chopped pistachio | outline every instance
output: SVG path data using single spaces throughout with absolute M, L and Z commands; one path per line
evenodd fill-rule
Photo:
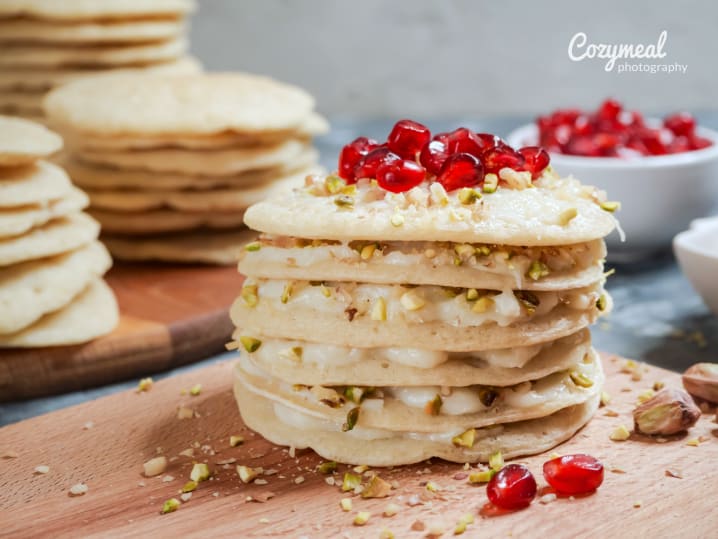
M 464 447 L 469 448 L 473 447 L 476 440 L 476 435 L 477 433 L 475 428 L 471 428 L 463 432 L 463 433 L 452 438 L 452 442 L 455 446 L 460 447 Z
M 403 225 L 405 221 L 404 216 L 399 213 L 395 213 L 391 218 L 391 224 L 395 227 L 399 227 Z
M 454 535 L 459 535 L 463 534 L 466 530 L 467 526 L 474 523 L 474 516 L 470 513 L 466 513 L 460 517 L 454 530 Z
M 390 530 L 386 528 L 385 528 L 383 529 L 382 529 L 379 535 L 379 539 L 395 539 L 395 537 L 394 533 Z
M 159 456 L 149 460 L 143 464 L 143 472 L 146 477 L 153 477 L 162 474 L 166 470 L 168 463 L 166 456 Z
M 418 294 L 413 290 L 409 290 L 402 295 L 400 299 L 401 305 L 407 310 L 411 311 L 415 311 L 421 309 L 425 304 L 425 300 Z
M 610 403 L 611 399 L 611 397 L 609 393 L 605 391 L 602 391 L 601 394 L 600 398 L 600 402 L 601 406 L 606 406 Z
M 605 293 L 600 295 L 600 296 L 596 302 L 596 307 L 599 311 L 603 312 L 607 309 L 608 305 L 608 299 L 606 294 Z
M 196 396 L 200 395 L 202 389 L 202 385 L 198 383 L 199 384 L 196 384 L 190 388 L 189 393 L 192 396 Z
M 361 493 L 361 498 L 380 498 L 387 497 L 391 490 L 391 484 L 381 478 L 377 475 L 373 475 L 370 480 Z
M 337 470 L 337 462 L 333 461 L 325 461 L 317 466 L 317 470 L 321 473 L 326 474 L 331 474 Z
M 255 307 L 258 302 L 258 285 L 244 285 L 241 290 L 241 296 L 245 303 L 249 307 Z
M 661 381 L 657 381 L 653 383 L 652 389 L 657 392 L 665 388 L 665 383 Z
M 360 255 L 361 260 L 367 260 L 371 259 L 373 255 L 377 248 L 377 243 L 371 243 L 361 248 Z
M 327 387 L 316 385 L 310 388 L 310 393 L 320 402 L 332 408 L 336 408 L 340 406 L 344 403 L 343 397 L 334 389 Z
M 613 430 L 609 437 L 612 441 L 623 441 L 627 440 L 630 436 L 630 432 L 628 430 L 625 425 L 621 424 Z
M 353 524 L 357 526 L 362 526 L 366 524 L 369 520 L 371 516 L 371 513 L 366 511 L 359 511 L 353 520 Z
M 504 460 L 501 451 L 497 451 L 490 455 L 489 462 L 489 467 L 493 470 L 497 472 L 503 468 L 504 464 Z
M 424 407 L 424 412 L 425 414 L 434 416 L 439 415 L 441 408 L 443 404 L 443 400 L 439 394 L 436 394 L 434 398 L 427 402 Z
M 352 185 L 347 185 L 342 188 L 341 191 L 342 194 L 353 196 L 356 195 L 357 191 L 357 186 L 354 184 L 350 184 Z
M 475 189 L 471 188 L 461 188 L 458 193 L 457 197 L 460 202 L 465 205 L 472 204 L 478 200 L 482 197 L 481 193 Z
M 342 426 L 342 431 L 346 432 L 351 430 L 355 427 L 358 420 L 360 411 L 360 407 L 358 406 L 351 409 L 347 414 L 346 422 Z
M 244 443 L 244 440 L 243 436 L 235 435 L 231 435 L 229 439 L 230 446 L 232 447 L 236 447 Z
M 578 214 L 577 208 L 572 207 L 563 211 L 559 216 L 558 222 L 562 226 L 567 226 Z
M 469 301 L 474 301 L 478 299 L 479 295 L 478 290 L 474 289 L 475 288 L 471 288 L 466 291 L 466 300 Z
M 387 317 L 387 310 L 385 298 L 380 296 L 375 301 L 371 311 L 371 319 L 375 321 L 386 321 Z
M 245 250 L 249 252 L 255 252 L 260 250 L 261 249 L 261 245 L 259 241 L 254 241 L 245 245 Z
M 434 482 L 432 481 L 428 481 L 426 485 L 426 490 L 430 492 L 435 493 L 441 490 L 440 486 Z
M 485 174 L 484 183 L 482 189 L 483 193 L 490 194 L 495 192 L 498 187 L 498 183 L 499 179 L 497 175 L 493 173 Z
M 488 483 L 491 479 L 496 473 L 496 471 L 492 469 L 484 469 L 486 470 L 481 470 L 470 473 L 468 479 L 469 483 L 475 484 Z
M 342 498 L 340 501 L 340 505 L 343 511 L 347 512 L 351 511 L 353 506 L 351 498 Z
M 602 209 L 608 212 L 612 213 L 620 209 L 621 205 L 620 202 L 614 201 L 605 201 L 600 204 L 601 209 Z
M 165 514 L 173 512 L 177 510 L 181 505 L 180 501 L 175 498 L 171 498 L 166 500 L 163 505 L 161 510 L 161 514 Z
M 190 480 L 197 482 L 201 482 L 207 480 L 211 475 L 208 465 L 205 463 L 195 463 L 190 473 Z
M 285 285 L 282 293 L 280 299 L 281 303 L 286 304 L 289 300 L 292 294 L 293 290 L 293 284 L 294 283 L 290 282 Z
M 536 281 L 549 275 L 550 271 L 546 264 L 538 260 L 534 260 L 531 264 L 529 269 L 526 275 L 532 280 Z
M 693 426 L 698 420 L 701 414 L 700 410 L 688 393 L 677 389 L 664 389 L 637 407 L 633 412 L 636 431 L 651 435 L 670 435 L 682 432 Z
M 577 371 L 573 371 L 568 375 L 574 384 L 580 387 L 589 388 L 587 387 L 592 387 L 594 383 L 589 377 L 582 373 Z
M 643 391 L 638 395 L 637 400 L 639 404 L 642 404 L 654 397 L 655 393 L 652 389 L 648 389 Z
M 476 313 L 484 313 L 493 307 L 495 303 L 492 297 L 487 296 L 483 296 L 477 299 L 472 308 L 472 311 Z
M 353 208 L 354 204 L 354 198 L 348 195 L 340 195 L 335 197 L 334 201 L 335 205 L 341 208 L 349 209 Z
M 487 245 L 481 245 L 476 247 L 476 253 L 482 256 L 489 256 L 492 252 L 492 248 Z
M 699 446 L 701 442 L 700 439 L 696 438 L 691 438 L 693 439 L 689 439 L 686 443 L 687 446 L 696 447 L 698 447 Z
M 190 480 L 183 485 L 182 490 L 181 488 L 182 493 L 187 493 L 196 490 L 198 484 L 195 480 Z
M 455 244 L 454 249 L 455 253 L 463 259 L 467 259 L 474 255 L 476 251 L 472 245 L 464 243 L 465 244 Z
M 529 315 L 532 315 L 540 304 L 539 298 L 533 293 L 529 291 L 523 290 L 515 290 L 514 294 L 516 298 L 523 306 L 526 310 Z
M 346 186 L 346 182 L 338 176 L 334 175 L 328 175 L 325 180 L 324 184 L 326 189 L 329 194 L 334 194 L 338 193 Z
M 237 465 L 236 468 L 238 475 L 243 483 L 249 483 L 255 479 L 263 470 L 261 467 L 257 468 L 253 468 L 243 465 Z
M 374 392 L 374 388 L 365 388 L 357 386 L 347 386 L 344 390 L 343 395 L 350 401 L 359 404 L 369 395 Z
M 141 379 L 138 383 L 137 392 L 144 392 L 148 391 L 152 388 L 153 384 L 153 379 L 150 377 L 149 377 Z
M 481 387 L 479 390 L 479 398 L 482 404 L 487 408 L 492 406 L 498 396 L 498 392 L 496 390 L 489 387 Z
M 256 351 L 261 347 L 262 341 L 258 339 L 252 337 L 246 336 L 240 336 L 240 341 L 243 346 L 248 353 L 252 353 Z
M 393 503 L 389 503 L 386 507 L 383 512 L 383 516 L 387 517 L 391 517 L 396 515 L 396 514 L 400 512 L 401 508 L 399 505 Z
M 331 297 L 331 291 L 326 285 L 322 284 L 320 284 L 320 288 L 321 292 L 324 296 L 328 298 Z
M 361 476 L 347 472 L 344 473 L 341 489 L 344 492 L 352 491 L 361 485 Z

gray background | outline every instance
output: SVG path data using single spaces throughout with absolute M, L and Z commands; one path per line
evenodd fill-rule
M 237 69 L 266 74 L 301 85 L 317 96 L 320 111 L 333 116 L 410 116 L 418 118 L 490 116 L 508 114 L 532 114 L 563 105 L 595 106 L 606 94 L 620 97 L 627 105 L 649 111 L 716 108 L 718 81 L 718 3 L 710 0 L 569 1 L 386 0 L 199 0 L 199 9 L 193 19 L 192 48 L 210 70 Z M 661 31 L 667 29 L 666 58 L 661 62 L 688 64 L 687 74 L 606 73 L 602 60 L 570 61 L 567 52 L 569 40 L 578 31 L 586 32 L 593 43 L 655 43 Z

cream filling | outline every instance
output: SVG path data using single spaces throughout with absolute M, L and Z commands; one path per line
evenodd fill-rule
M 398 400 L 407 406 L 424 410 L 425 405 L 438 395 L 442 396 L 441 414 L 450 415 L 461 415 L 479 412 L 487 408 L 481 402 L 477 389 L 470 387 L 448 389 L 442 395 L 442 388 L 435 386 L 426 386 L 422 387 L 389 387 L 384 389 L 385 394 Z
M 270 360 L 278 358 L 319 368 L 330 366 L 347 366 L 370 360 L 386 361 L 420 369 L 428 369 L 436 367 L 450 360 L 461 360 L 478 368 L 488 365 L 495 365 L 507 368 L 520 368 L 539 354 L 546 346 L 550 346 L 552 342 L 541 344 L 512 348 L 474 352 L 450 352 L 398 347 L 373 348 L 365 349 L 339 346 L 301 341 L 293 341 L 273 339 L 262 340 L 262 346 L 254 354 Z
M 458 290 L 436 286 L 424 285 L 410 288 L 398 285 L 357 284 L 353 283 L 329 283 L 314 286 L 306 281 L 260 280 L 255 283 L 248 281 L 244 286 L 257 284 L 259 301 L 270 301 L 279 309 L 285 305 L 338 316 L 346 316 L 353 320 L 359 317 L 369 317 L 376 302 L 382 298 L 386 305 L 386 321 L 401 323 L 417 323 L 440 322 L 456 326 L 477 326 L 487 323 L 494 322 L 501 326 L 506 326 L 521 320 L 548 313 L 560 304 L 572 309 L 584 311 L 594 307 L 602 291 L 601 285 L 566 291 L 543 291 L 531 293 L 540 303 L 531 309 L 518 299 L 512 290 L 478 292 L 479 297 L 485 297 L 489 299 L 483 309 L 478 312 L 475 300 L 469 300 L 465 289 Z

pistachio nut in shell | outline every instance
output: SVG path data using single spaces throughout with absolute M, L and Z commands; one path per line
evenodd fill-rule
M 633 414 L 636 431 L 644 434 L 655 435 L 671 435 L 685 431 L 696 423 L 701 414 L 700 410 L 695 404 L 690 395 L 683 390 L 666 388 L 660 391 L 654 396 L 634 409 Z
M 718 403 L 718 364 L 714 363 L 696 363 L 685 371 L 682 376 L 683 384 L 685 388 L 692 396 L 701 398 L 714 403 Z

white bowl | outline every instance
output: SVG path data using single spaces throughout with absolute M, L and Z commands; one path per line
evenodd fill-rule
M 718 132 L 704 128 L 697 128 L 697 134 L 713 141 L 713 145 L 700 150 L 660 156 L 628 158 L 609 158 L 570 156 L 551 152 L 551 163 L 560 175 L 572 175 L 584 183 L 597 186 L 607 192 L 609 200 L 621 201 L 621 211 L 616 214 L 626 234 L 626 242 L 621 242 L 617 231 L 608 237 L 609 255 L 616 259 L 640 258 L 650 251 L 656 251 L 669 246 L 672 239 L 677 233 L 687 228 L 692 220 L 709 215 L 718 205 Z M 514 130 L 507 139 L 512 146 L 517 147 L 537 144 L 538 130 L 533 123 Z
M 681 268 L 697 292 L 701 295 L 704 301 L 713 312 L 718 316 L 718 216 L 709 218 L 695 220 L 691 224 L 690 229 L 679 234 L 674 239 L 673 244 L 675 253 Z

